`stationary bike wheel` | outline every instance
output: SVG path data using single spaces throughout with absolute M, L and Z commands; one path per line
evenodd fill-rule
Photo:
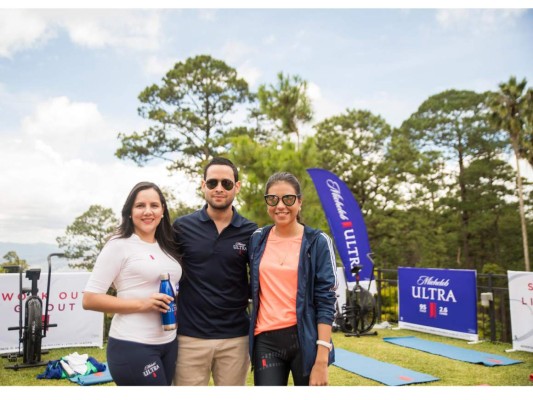
M 358 309 L 356 297 L 354 291 L 351 291 L 347 293 L 346 303 L 343 307 L 342 320 L 342 331 L 346 333 L 357 333 L 357 327 Z
M 335 310 L 334 321 L 332 325 L 332 331 L 335 332 L 342 330 L 343 317 L 339 307 L 338 299 L 335 304 Z
M 42 304 L 39 298 L 30 298 L 26 304 L 26 311 L 24 339 L 23 362 L 27 364 L 33 364 L 41 361 L 41 350 L 42 328 Z
M 354 288 L 355 296 L 355 300 L 358 306 L 358 314 L 356 324 L 356 331 L 359 333 L 365 333 L 371 330 L 375 323 L 377 318 L 375 300 L 372 294 L 367 290 L 360 286 Z
M 336 311 L 335 312 L 334 321 L 332 325 L 332 331 L 335 332 L 339 331 L 346 332 L 346 324 L 345 311 L 345 307 L 343 304 L 342 311 L 339 307 L 339 303 L 337 299 L 335 306 Z

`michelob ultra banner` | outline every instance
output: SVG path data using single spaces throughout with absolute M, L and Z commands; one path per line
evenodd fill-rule
M 478 341 L 477 316 L 477 299 L 476 270 L 432 269 L 405 267 L 398 267 L 398 276 L 399 327 L 438 335 L 474 341 Z
M 527 272 L 507 271 L 509 292 L 511 321 L 513 349 L 518 350 L 533 352 L 533 272 Z
M 360 273 L 360 280 L 372 280 L 373 263 L 368 256 L 371 252 L 365 223 L 359 206 L 353 195 L 344 182 L 331 172 L 323 169 L 312 168 L 307 170 L 313 181 L 323 208 L 339 254 L 343 264 L 347 282 L 355 282 L 355 278 L 351 271 L 352 266 L 362 266 Z

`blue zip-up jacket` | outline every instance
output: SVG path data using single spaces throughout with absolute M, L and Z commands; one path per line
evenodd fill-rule
M 331 239 L 328 235 L 321 231 L 304 225 L 304 234 L 302 240 L 298 270 L 298 279 L 296 303 L 296 310 L 298 337 L 302 354 L 304 375 L 309 375 L 315 362 L 317 350 L 316 341 L 318 337 L 317 323 L 332 325 L 334 319 L 337 283 L 335 255 Z M 252 303 L 253 307 L 251 317 L 249 337 L 249 350 L 253 365 L 254 332 L 259 304 L 259 267 L 266 245 L 268 235 L 273 225 L 257 229 L 251 236 L 248 249 L 250 261 L 250 278 Z M 335 361 L 333 348 L 329 356 L 328 365 Z

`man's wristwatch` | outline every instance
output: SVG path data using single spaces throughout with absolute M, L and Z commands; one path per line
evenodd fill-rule
M 331 351 L 333 346 L 332 343 L 322 340 L 317 340 L 316 343 L 318 345 L 324 346 L 324 347 L 328 348 L 329 351 Z

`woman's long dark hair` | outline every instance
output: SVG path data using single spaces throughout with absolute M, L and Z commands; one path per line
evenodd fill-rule
M 141 191 L 149 189 L 153 189 L 158 193 L 163 209 L 163 217 L 157 227 L 155 234 L 155 238 L 161 248 L 166 254 L 179 261 L 180 257 L 175 244 L 171 222 L 167 204 L 164 195 L 158 186 L 151 182 L 138 182 L 130 192 L 123 206 L 121 214 L 122 220 L 116 232 L 116 237 L 121 238 L 129 238 L 134 232 L 134 225 L 131 217 L 131 213 L 137 194 Z

